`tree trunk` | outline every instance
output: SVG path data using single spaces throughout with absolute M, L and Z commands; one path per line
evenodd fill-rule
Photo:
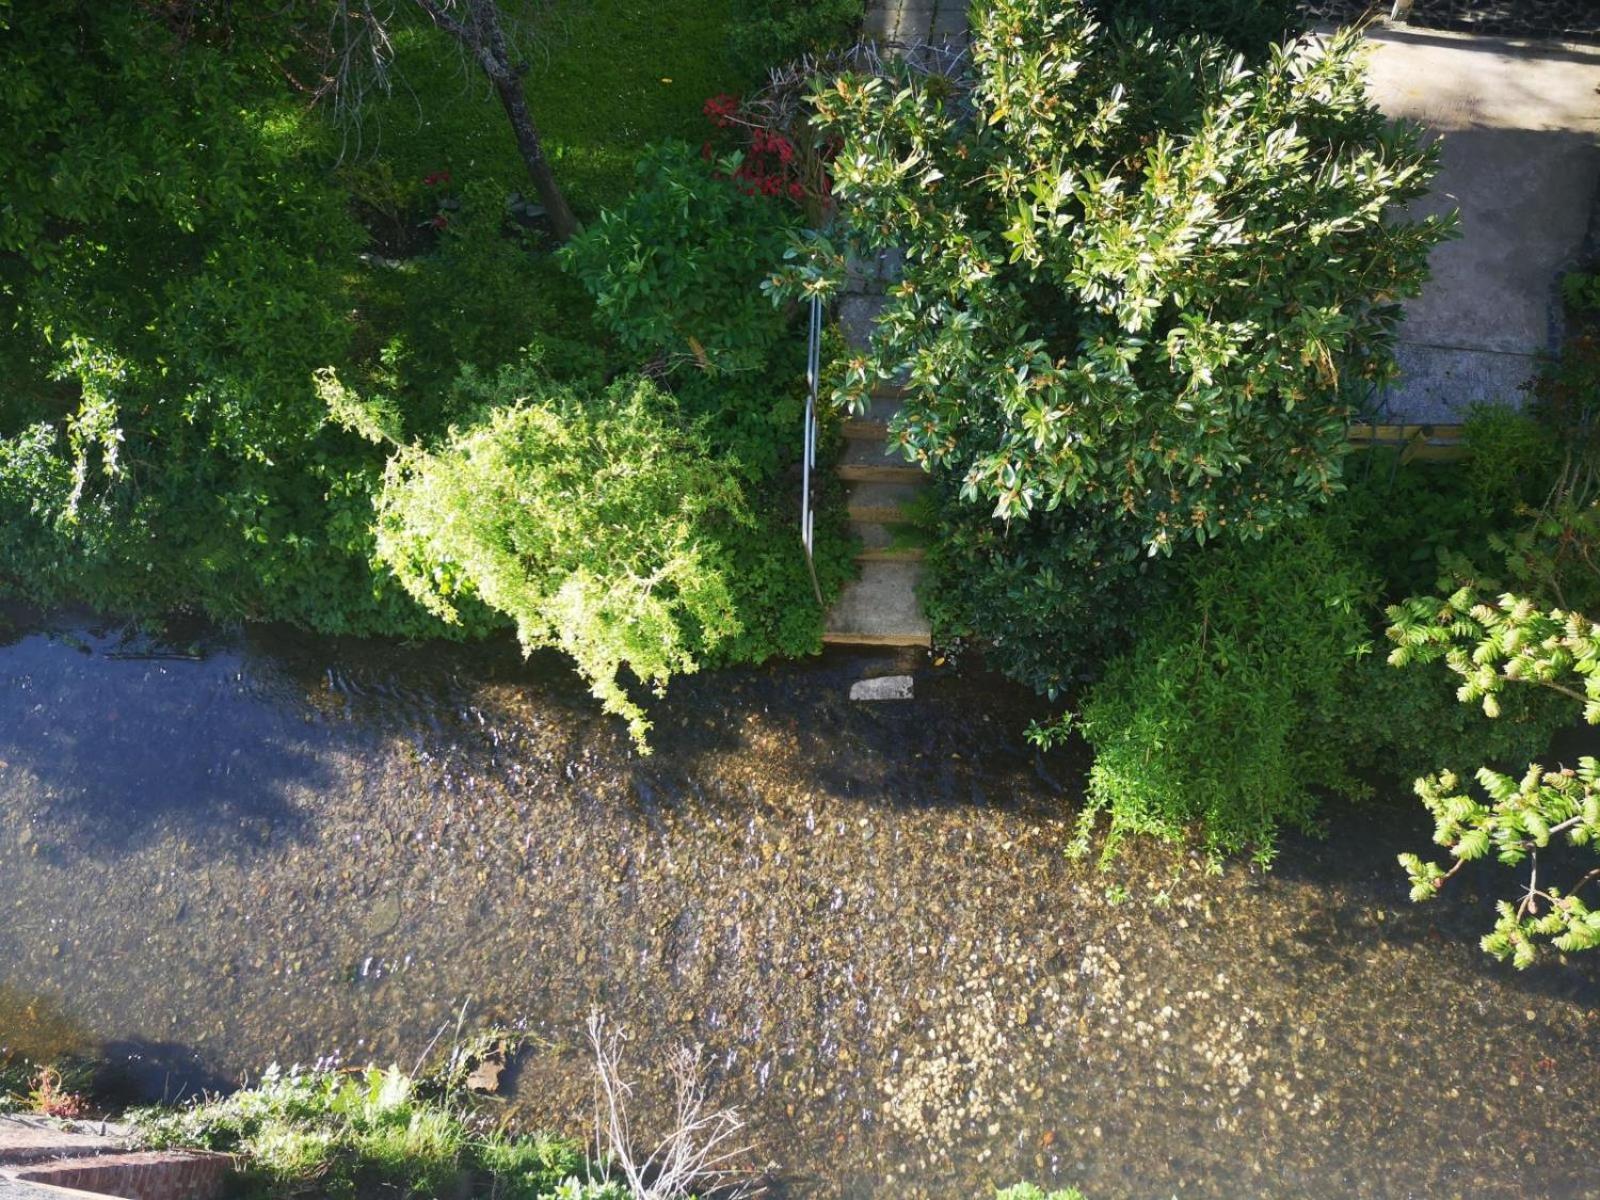
M 565 242 L 581 229 L 555 179 L 527 105 L 521 79 L 514 71 L 493 78 L 494 87 L 514 131 L 519 149 L 541 203 L 545 209 L 558 242 Z
M 457 38 L 477 61 L 491 81 L 513 129 L 520 152 L 558 241 L 564 242 L 582 229 L 559 187 L 542 148 L 542 142 L 527 105 L 522 79 L 525 68 L 511 62 L 500 20 L 498 0 L 463 0 L 465 19 L 456 17 L 452 0 L 416 0 L 420 7 L 432 18 L 435 24 Z

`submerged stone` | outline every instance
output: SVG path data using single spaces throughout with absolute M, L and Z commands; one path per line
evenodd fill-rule
M 852 701 L 909 700 L 913 698 L 913 677 L 909 675 L 896 675 L 865 679 L 855 682 L 851 687 L 849 696 Z

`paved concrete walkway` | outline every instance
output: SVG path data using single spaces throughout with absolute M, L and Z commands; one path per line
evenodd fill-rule
M 1600 48 L 1389 27 L 1374 29 L 1370 87 L 1375 100 L 1388 115 L 1416 120 L 1444 137 L 1435 194 L 1418 207 L 1424 212 L 1460 209 L 1462 237 L 1433 252 L 1433 277 L 1421 297 L 1409 303 L 1398 355 L 1403 376 L 1387 395 L 1388 417 L 1397 422 L 1456 422 L 1473 402 L 1517 402 L 1521 386 L 1536 373 L 1536 355 L 1559 344 L 1558 276 L 1575 263 L 1583 245 L 1600 171 Z
M 869 0 L 864 23 L 864 35 L 882 42 L 896 42 L 903 45 L 965 41 L 968 32 L 967 15 L 970 0 Z

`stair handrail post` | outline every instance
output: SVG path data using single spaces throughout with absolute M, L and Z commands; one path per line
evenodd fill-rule
M 822 320 L 822 302 L 820 296 L 813 296 L 810 305 L 807 374 L 807 397 L 803 438 L 801 536 L 814 593 L 819 606 L 825 607 L 814 564 L 814 519 L 812 483 L 818 440 L 818 395 L 819 391 Z

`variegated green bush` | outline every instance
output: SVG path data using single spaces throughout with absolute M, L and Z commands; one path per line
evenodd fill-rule
M 816 124 L 841 142 L 832 170 L 842 218 L 833 241 L 817 240 L 773 285 L 785 295 L 837 288 L 850 247 L 900 247 L 905 272 L 879 322 L 873 355 L 855 361 L 836 399 L 858 405 L 878 380 L 904 376 L 910 392 L 893 435 L 908 457 L 959 478 L 962 497 L 1014 522 L 1064 505 L 1115 513 L 1127 539 L 1152 555 L 1224 536 L 1257 537 L 1337 490 L 1352 400 L 1389 376 L 1401 299 L 1419 290 L 1430 249 L 1449 233 L 1449 220 L 1403 216 L 1404 205 L 1426 193 L 1436 157 L 1412 129 L 1386 121 L 1366 95 L 1362 41 L 1353 31 L 1280 45 L 1252 68 L 1219 42 L 1096 25 L 1085 4 L 1040 0 L 989 0 L 974 6 L 971 78 L 912 72 L 828 78 L 813 95 Z

